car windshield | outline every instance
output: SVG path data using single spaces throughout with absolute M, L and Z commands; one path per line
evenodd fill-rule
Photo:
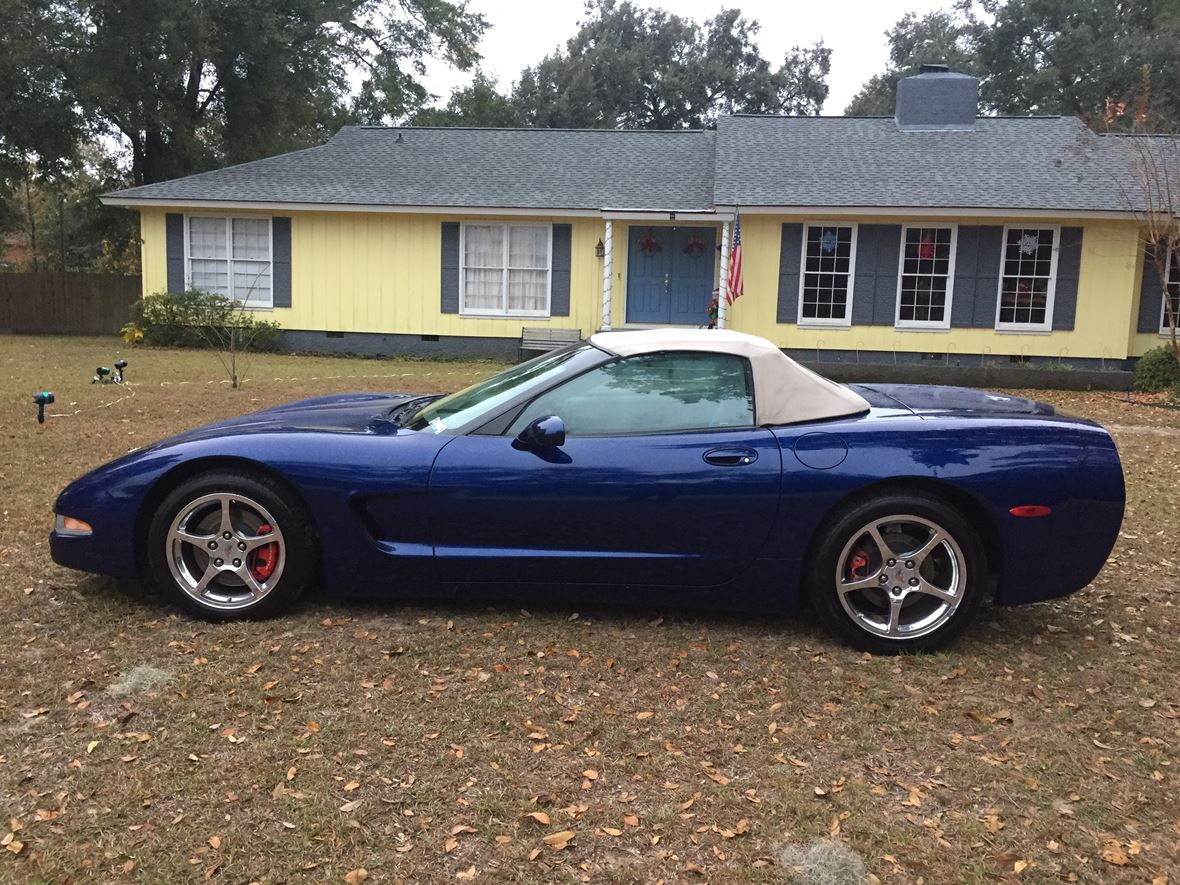
M 462 390 L 432 402 L 416 413 L 406 425 L 413 430 L 431 430 L 435 433 L 441 433 L 463 426 L 479 416 L 522 394 L 542 389 L 561 372 L 566 363 L 583 353 L 594 350 L 590 345 L 583 344 L 540 356 L 516 366 Z

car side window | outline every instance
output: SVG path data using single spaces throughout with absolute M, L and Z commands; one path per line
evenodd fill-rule
M 537 418 L 555 414 L 564 421 L 567 434 L 576 436 L 655 433 L 701 429 L 750 427 L 754 422 L 754 399 L 750 366 L 746 359 L 733 355 L 697 352 L 647 354 L 619 360 L 587 372 L 539 396 L 527 405 L 506 432 L 513 437 Z

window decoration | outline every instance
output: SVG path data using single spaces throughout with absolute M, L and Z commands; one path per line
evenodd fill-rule
M 653 255 L 662 251 L 663 247 L 661 243 L 654 237 L 652 229 L 649 228 L 646 236 L 639 241 L 640 248 L 643 253 L 649 255 Z
M 997 315 L 997 329 L 1018 331 L 1027 330 L 1035 331 L 1048 330 L 1051 326 L 1057 259 L 1057 228 L 1026 228 L 1012 227 L 1005 230 L 1004 250 Z
M 949 328 L 950 309 L 956 230 L 950 226 L 905 226 L 903 230 L 900 263 L 897 316 L 897 326 L 901 328 Z
M 475 315 L 512 316 L 548 316 L 550 312 L 551 225 L 469 223 L 462 226 L 461 313 Z
M 805 325 L 849 325 L 851 321 L 851 306 L 855 253 L 856 225 L 824 224 L 808 224 L 804 238 L 803 271 L 801 279 L 799 323 Z
M 186 217 L 186 284 L 188 288 L 233 298 L 252 308 L 271 308 L 273 304 L 271 218 L 265 217 L 191 216 Z

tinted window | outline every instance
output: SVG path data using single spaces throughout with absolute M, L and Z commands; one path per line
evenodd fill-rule
M 741 357 L 709 353 L 649 354 L 618 361 L 590 371 L 538 397 L 528 405 L 507 432 L 514 436 L 536 418 L 554 414 L 562 418 L 570 435 L 590 435 L 652 433 L 694 429 L 748 427 L 754 424 L 754 403 L 748 362 Z

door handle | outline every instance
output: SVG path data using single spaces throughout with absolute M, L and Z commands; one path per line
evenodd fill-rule
M 670 272 L 665 274 L 664 281 L 664 286 L 665 290 L 670 289 Z
M 719 466 L 746 466 L 757 460 L 758 455 L 755 450 L 742 447 L 737 448 L 722 448 L 714 449 L 704 453 L 703 458 L 707 463 Z

